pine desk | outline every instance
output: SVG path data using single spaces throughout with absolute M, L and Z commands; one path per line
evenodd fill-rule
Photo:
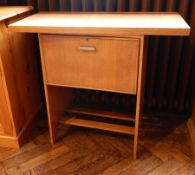
M 134 136 L 134 149 L 133 154 L 136 159 L 139 122 L 143 104 L 144 77 L 146 64 L 145 53 L 147 46 L 144 41 L 146 36 L 151 35 L 187 36 L 190 32 L 190 28 L 180 15 L 176 13 L 38 13 L 8 26 L 11 32 L 23 32 L 38 33 L 41 53 L 41 57 L 48 114 L 51 143 L 54 144 L 56 139 L 57 125 L 58 123 L 98 129 L 132 135 Z M 110 111 L 104 111 L 85 108 L 76 108 L 71 105 L 73 100 L 72 95 L 72 88 L 88 89 L 112 92 L 128 94 L 132 94 L 136 96 L 136 108 L 134 116 Z M 105 122 L 109 119 L 114 119 L 115 123 Z M 124 121 L 128 124 L 123 125 L 120 121 Z M 102 117 L 106 120 L 102 122 Z
M 39 78 L 38 77 L 38 72 L 36 54 L 34 35 L 30 34 L 20 33 L 15 33 L 8 31 L 7 25 L 28 16 L 32 13 L 33 8 L 28 6 L 14 6 L 10 7 L 4 6 L 0 8 L 0 146 L 12 147 L 17 148 L 24 142 L 29 133 L 29 130 L 32 126 L 32 122 L 38 111 L 40 110 L 42 103 Z

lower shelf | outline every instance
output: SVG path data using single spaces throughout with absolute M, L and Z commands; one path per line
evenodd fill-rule
M 115 132 L 120 133 L 131 135 L 134 135 L 134 127 L 129 126 L 125 126 L 117 124 L 113 124 L 107 123 L 96 121 L 82 119 L 75 117 L 70 117 L 72 118 L 64 119 L 59 120 L 59 123 L 69 125 L 78 126 L 82 127 L 98 129 L 103 130 Z
M 73 113 L 88 115 L 96 116 L 100 117 L 109 118 L 121 120 L 135 122 L 135 117 L 134 117 L 129 114 L 127 114 L 115 112 L 100 110 L 91 109 L 87 108 L 75 107 L 70 108 L 66 109 L 66 112 Z

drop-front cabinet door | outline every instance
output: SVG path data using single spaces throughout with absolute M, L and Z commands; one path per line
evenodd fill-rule
M 12 136 L 13 134 L 12 130 L 12 126 L 9 113 L 5 93 L 3 85 L 2 77 L 1 76 L 1 71 L 0 74 L 0 135 L 5 135 Z
M 139 53 L 139 38 L 117 38 L 95 37 L 82 37 L 58 35 L 40 35 L 41 46 L 43 50 L 44 62 L 46 73 L 46 80 L 48 84 L 59 85 L 71 87 L 84 88 L 117 92 L 121 92 L 125 93 L 136 94 L 137 86 L 138 63 Z

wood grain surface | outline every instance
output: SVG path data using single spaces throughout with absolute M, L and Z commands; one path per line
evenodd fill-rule
M 140 43 L 139 38 L 120 38 L 86 37 L 82 37 L 73 36 L 69 37 L 61 35 L 40 35 L 41 46 L 43 49 L 44 61 L 43 65 L 46 72 L 46 82 L 44 83 L 51 84 L 60 85 L 68 87 L 74 87 L 81 88 L 94 89 L 132 94 L 136 94 L 137 88 L 138 65 L 139 59 L 139 45 Z M 95 49 L 92 51 L 83 51 L 82 48 L 90 48 Z
M 7 24 L 22 18 L 26 17 L 28 14 L 32 9 L 32 7 L 15 7 L 0 7 L 0 15 L 5 14 L 4 19 L 7 13 L 10 17 L 5 20 L 0 21 L 0 65 L 0 94 L 1 98 L 0 103 L 0 145 L 10 147 L 17 147 L 23 142 L 30 131 L 27 129 L 31 126 L 33 119 L 42 106 L 42 97 L 40 93 L 40 84 L 38 75 L 37 66 L 35 42 L 33 34 L 15 33 L 8 31 Z
M 64 13 L 51 12 L 53 13 L 46 12 L 42 12 L 29 17 L 10 25 L 9 27 L 11 31 L 19 32 L 48 33 L 53 33 L 76 34 L 108 34 L 110 33 L 115 34 L 119 33 L 128 35 L 189 35 L 190 29 L 188 25 L 181 16 L 177 13 L 117 13 L 119 14 L 114 13 L 110 14 L 110 13 Z
M 165 119 L 153 118 L 153 119 L 145 117 L 145 119 L 142 119 L 141 125 L 138 158 L 134 161 L 131 156 L 132 152 L 131 145 L 132 147 L 132 140 L 125 136 L 114 134 L 79 128 L 71 128 L 67 130 L 60 129 L 60 134 L 62 138 L 55 146 L 51 147 L 49 140 L 49 135 L 47 127 L 47 121 L 41 122 L 43 121 L 38 122 L 37 126 L 31 134 L 31 141 L 22 147 L 20 151 L 14 149 L 0 148 L 0 175 L 7 175 L 17 174 L 24 175 L 28 174 L 39 175 L 73 175 L 77 174 L 82 175 L 128 175 L 129 173 L 137 175 L 163 175 L 167 174 L 174 175 L 193 175 L 195 172 L 195 167 L 191 159 L 192 157 L 188 140 L 187 126 L 182 121 L 178 121 L 178 119 Z
M 18 15 L 22 14 L 26 12 L 28 12 L 34 9 L 33 8 L 32 6 L 0 6 L 0 21 L 13 17 L 17 16 Z

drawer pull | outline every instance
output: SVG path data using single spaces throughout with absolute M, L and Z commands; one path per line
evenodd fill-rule
M 96 48 L 91 46 L 81 46 L 80 45 L 79 50 L 84 51 L 88 51 L 92 52 L 96 51 Z

